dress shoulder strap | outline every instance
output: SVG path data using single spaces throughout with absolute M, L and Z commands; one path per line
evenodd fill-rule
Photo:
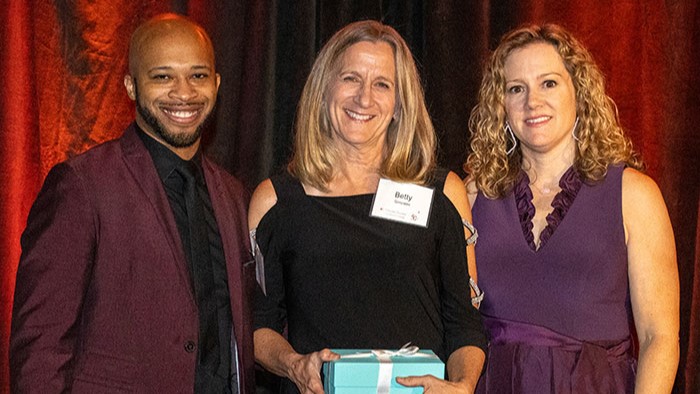
M 287 171 L 283 171 L 270 177 L 272 183 L 276 193 L 278 201 L 284 201 L 301 196 L 305 195 L 305 193 L 301 182 Z
M 449 174 L 449 169 L 440 167 L 439 167 L 434 170 L 430 180 L 430 185 L 436 189 L 441 191 L 443 190 L 447 175 Z

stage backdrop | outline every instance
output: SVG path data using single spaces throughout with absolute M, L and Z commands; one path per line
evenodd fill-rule
M 419 63 L 426 90 L 429 109 L 439 134 L 441 164 L 459 172 L 466 156 L 468 140 L 467 121 L 470 108 L 474 105 L 482 62 L 504 32 L 526 22 L 556 22 L 568 28 L 589 47 L 607 77 L 609 94 L 616 100 L 623 125 L 649 165 L 648 173 L 659 183 L 668 205 L 676 236 L 681 284 L 681 358 L 675 392 L 700 393 L 700 223 L 698 219 L 700 178 L 700 72 L 700 7 L 697 0 L 655 1 L 582 1 L 386 0 L 382 1 L 280 0 L 171 1 L 89 0 L 59 1 L 5 0 L 0 12 L 0 188 L 0 392 L 8 390 L 8 342 L 15 273 L 20 253 L 19 238 L 30 206 L 50 167 L 103 141 L 119 136 L 134 114 L 123 88 L 128 37 L 136 25 L 155 13 L 170 11 L 186 14 L 203 24 L 213 36 L 222 81 L 216 119 L 205 141 L 207 152 L 250 187 L 282 167 L 289 155 L 294 109 L 309 68 L 321 44 L 339 27 L 354 20 L 372 18 L 391 24 L 406 38 Z

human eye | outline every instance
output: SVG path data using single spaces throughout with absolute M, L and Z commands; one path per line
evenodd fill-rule
M 341 76 L 341 80 L 344 82 L 352 83 L 359 82 L 359 78 L 354 74 L 349 73 L 347 74 L 342 74 Z
M 508 94 L 517 94 L 523 92 L 524 88 L 520 85 L 509 85 L 506 90 Z
M 151 76 L 151 79 L 158 82 L 166 82 L 172 79 L 170 75 L 165 73 L 156 73 Z
M 557 86 L 559 84 L 554 80 L 547 80 L 543 82 L 543 86 L 546 88 L 552 88 Z
M 379 88 L 385 90 L 390 90 L 392 86 L 391 84 L 385 81 L 377 81 L 375 85 Z
M 197 80 L 201 80 L 205 79 L 209 77 L 209 74 L 207 73 L 203 73 L 203 72 L 201 73 L 196 73 L 192 75 L 192 78 Z

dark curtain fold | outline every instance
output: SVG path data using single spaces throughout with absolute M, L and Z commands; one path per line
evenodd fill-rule
M 607 77 L 608 91 L 618 105 L 621 122 L 648 164 L 648 173 L 659 183 L 669 209 L 676 239 L 681 285 L 681 357 L 675 393 L 700 393 L 700 206 L 700 135 L 696 130 L 700 117 L 700 6 L 696 0 L 661 2 L 618 1 L 607 4 L 545 0 L 536 1 L 424 0 L 238 0 L 214 1 L 198 0 L 146 1 L 134 2 L 126 0 L 74 1 L 7 0 L 0 13 L 0 83 L 4 93 L 0 99 L 0 271 L 0 392 L 8 391 L 8 346 L 14 277 L 20 253 L 19 238 L 32 202 L 50 166 L 118 135 L 133 117 L 133 108 L 123 89 L 129 34 L 142 20 L 162 11 L 185 13 L 205 26 L 212 36 L 222 80 L 215 120 L 205 136 L 205 149 L 215 160 L 237 176 L 251 189 L 260 181 L 283 167 L 289 157 L 296 104 L 315 55 L 323 43 L 340 27 L 353 20 L 373 18 L 394 26 L 406 39 L 414 53 L 423 79 L 427 100 L 440 140 L 439 156 L 441 164 L 459 172 L 468 150 L 467 119 L 476 99 L 483 61 L 503 33 L 525 22 L 556 22 L 568 28 L 589 48 Z

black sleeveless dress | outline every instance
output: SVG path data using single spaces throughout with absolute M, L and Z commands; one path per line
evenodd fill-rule
M 267 327 L 282 333 L 287 326 L 289 341 L 296 351 L 303 354 L 327 348 L 368 348 L 397 349 L 409 342 L 422 348 L 433 350 L 444 362 L 455 349 L 468 345 L 486 348 L 486 339 L 480 315 L 470 302 L 464 235 L 459 213 L 442 191 L 447 171 L 437 171 L 433 185 L 435 189 L 427 228 L 370 217 L 374 194 L 339 197 L 318 197 L 306 195 L 300 182 L 287 173 L 271 178 L 278 200 L 262 219 L 257 229 L 257 240 L 264 259 L 266 297 L 261 294 L 256 298 L 255 328 Z M 293 384 L 288 382 L 288 392 L 294 392 Z

